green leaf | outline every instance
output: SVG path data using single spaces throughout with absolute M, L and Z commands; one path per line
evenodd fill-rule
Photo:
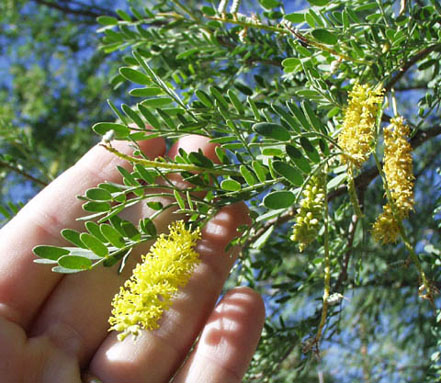
M 298 23 L 302 23 L 305 21 L 305 17 L 304 13 L 292 13 L 285 15 L 284 18 L 289 21 L 296 24 Z
M 193 164 L 199 167 L 208 168 L 213 168 L 213 162 L 205 156 L 200 152 L 191 152 L 188 156 L 188 160 Z
M 60 247 L 44 245 L 40 245 L 42 246 L 37 246 L 33 248 L 33 253 L 39 257 L 51 260 L 57 260 L 61 257 L 70 253 L 70 251 L 66 249 Z
M 207 93 L 202 90 L 197 90 L 196 89 L 195 94 L 200 101 L 207 107 L 210 108 L 213 106 L 213 102 L 211 98 Z
M 130 129 L 126 126 L 121 124 L 108 122 L 100 122 L 92 126 L 92 129 L 98 134 L 103 136 L 104 135 L 108 132 L 112 130 L 113 130 L 115 134 L 115 138 L 120 139 L 126 139 L 130 132 Z
M 110 192 L 101 188 L 91 188 L 93 189 L 88 189 L 85 194 L 86 194 L 86 197 L 92 200 L 99 201 L 107 201 L 112 200 L 112 197 Z
M 223 107 L 224 109 L 228 109 L 228 104 L 226 100 L 223 96 L 218 89 L 212 86 L 211 88 L 210 86 L 210 92 L 214 98 L 218 101 L 219 105 Z
M 65 229 L 61 231 L 61 236 L 76 246 L 81 248 L 85 248 L 85 246 L 82 242 L 80 238 L 80 234 L 78 231 L 69 229 Z
M 145 125 L 143 121 L 134 110 L 129 107 L 128 105 L 124 104 L 122 104 L 121 107 L 124 113 L 142 130 L 145 129 Z
M 103 236 L 106 238 L 109 243 L 118 248 L 121 248 L 125 246 L 125 243 L 122 236 L 121 235 L 115 228 L 108 224 L 101 224 L 100 226 L 100 230 Z
M 296 169 L 288 164 L 282 161 L 274 161 L 272 165 L 275 171 L 286 179 L 291 183 L 296 186 L 301 186 L 303 183 L 303 177 L 301 173 Z
M 142 101 L 141 105 L 148 107 L 159 108 L 166 106 L 172 103 L 174 101 L 173 100 L 167 97 L 159 97 L 155 98 L 147 99 L 143 101 Z
M 305 114 L 306 117 L 314 128 L 318 131 L 324 131 L 324 128 L 321 122 L 316 115 L 311 106 L 308 102 L 304 101 L 302 103 L 302 109 L 304 110 Z
M 135 226 L 135 225 L 128 221 L 124 221 L 121 223 L 121 227 L 125 235 L 129 238 L 133 240 L 138 240 L 141 236 L 138 230 Z
M 301 63 L 301 60 L 298 58 L 293 57 L 289 57 L 289 58 L 284 59 L 281 64 L 282 64 L 283 68 L 284 67 L 296 66 Z
M 132 19 L 128 13 L 120 9 L 116 10 L 116 12 L 120 17 L 122 20 L 130 22 L 132 21 Z
M 150 85 L 152 81 L 151 81 L 149 77 L 143 73 L 139 71 L 129 67 L 121 67 L 119 71 L 122 76 L 128 80 L 134 83 L 144 85 Z
M 264 245 L 268 239 L 269 239 L 275 228 L 275 225 L 271 225 L 255 242 L 251 244 L 251 246 L 252 248 L 260 250 Z
M 158 95 L 163 93 L 162 89 L 158 87 L 147 87 L 143 88 L 136 88 L 129 91 L 129 95 L 136 97 L 149 97 Z
M 245 165 L 241 165 L 240 168 L 240 172 L 242 176 L 245 180 L 247 184 L 251 186 L 256 184 L 257 182 L 257 180 L 254 175 Z
M 192 48 L 188 50 L 187 50 L 176 55 L 176 60 L 185 59 L 193 55 L 198 52 L 200 52 L 200 48 Z M 197 60 L 197 58 L 193 58 L 196 60 Z
M 275 210 L 276 209 L 288 208 L 288 207 L 292 206 L 295 200 L 295 196 L 292 192 L 283 190 L 285 191 L 275 191 L 269 194 L 263 199 L 263 203 L 265 207 Z
M 305 137 L 301 137 L 300 139 L 300 143 L 306 154 L 312 161 L 316 163 L 320 162 L 320 156 L 318 152 L 308 139 Z
M 173 192 L 175 199 L 178 204 L 178 205 L 182 210 L 186 209 L 185 201 L 184 200 L 180 194 L 177 190 L 173 190 Z
M 285 120 L 292 129 L 298 133 L 300 133 L 300 129 L 299 124 L 294 118 L 293 116 L 286 111 L 281 107 L 277 105 L 272 105 L 272 108 L 281 118 Z
M 159 211 L 160 210 L 163 208 L 163 204 L 161 202 L 157 201 L 151 201 L 146 203 L 148 207 L 152 209 L 153 210 Z
M 146 217 L 140 221 L 140 227 L 143 232 L 154 237 L 157 235 L 157 231 L 154 223 L 150 218 Z
M 146 107 L 142 104 L 139 104 L 138 107 L 140 111 L 143 115 L 147 121 L 153 128 L 160 129 L 161 127 L 161 125 L 159 121 L 155 115 Z
M 58 266 L 53 267 L 51 270 L 54 272 L 62 274 L 73 274 L 82 271 L 82 270 L 75 269 L 71 269 L 63 267 L 58 265 Z
M 330 0 L 308 0 L 308 1 L 311 5 L 318 6 L 324 6 L 328 4 Z
M 150 172 L 146 170 L 143 166 L 139 164 L 135 164 L 135 166 L 134 167 L 140 178 L 150 184 L 154 183 L 156 177 L 154 172 Z
M 237 191 L 241 190 L 241 185 L 238 181 L 231 179 L 224 179 L 221 183 L 221 185 L 220 185 L 223 190 L 230 191 Z
M 263 123 L 258 123 L 253 125 L 252 129 L 259 134 L 266 137 L 276 139 L 274 140 L 286 141 L 290 140 L 291 136 L 288 130 L 282 126 L 278 124 L 266 122 L 261 122 Z
M 289 102 L 288 101 L 287 105 L 290 110 L 298 121 L 301 126 L 307 131 L 313 130 L 312 129 L 312 127 L 300 109 L 296 104 Z
M 81 241 L 85 244 L 85 246 L 93 252 L 100 257 L 104 257 L 108 255 L 108 250 L 106 246 L 96 237 L 90 234 L 86 233 L 82 233 L 80 236 Z
M 338 186 L 343 183 L 346 179 L 347 178 L 347 174 L 345 172 L 334 177 L 329 181 L 327 185 L 327 189 L 329 190 Z
M 243 103 L 240 101 L 238 97 L 232 89 L 229 89 L 227 93 L 233 105 L 239 114 L 244 114 L 245 110 L 244 109 Z
M 136 186 L 141 186 L 141 185 L 134 177 L 129 171 L 124 168 L 120 166 L 117 166 L 118 171 L 120 172 L 123 177 L 123 180 L 126 185 L 133 186 L 138 187 Z
M 266 179 L 266 175 L 268 172 L 268 171 L 259 161 L 255 160 L 252 162 L 252 166 L 255 173 L 260 182 L 264 182 Z
M 337 35 L 325 29 L 316 29 L 311 32 L 314 38 L 321 42 L 329 45 L 333 45 L 337 43 L 338 39 Z
M 276 0 L 259 0 L 259 2 L 263 8 L 267 9 L 265 10 L 270 10 L 276 7 L 280 6 L 280 2 Z
M 304 172 L 308 174 L 312 171 L 311 167 L 307 159 L 303 156 L 302 152 L 293 146 L 289 145 L 286 145 L 286 151 L 289 156 L 293 161 L 298 168 Z
M 216 14 L 216 10 L 211 7 L 207 6 L 203 6 L 202 5 L 201 10 L 205 15 L 210 16 L 215 16 Z
M 69 255 L 61 257 L 58 261 L 58 264 L 63 267 L 68 269 L 77 270 L 86 270 L 90 269 L 92 265 L 92 261 L 89 259 L 84 257 L 78 256 L 67 256 Z
M 109 16 L 100 16 L 96 19 L 99 24 L 106 26 L 111 26 L 116 25 L 118 24 L 118 20 L 116 18 Z
M 106 212 L 106 211 L 110 210 L 111 206 L 110 203 L 106 202 L 95 202 L 91 201 L 93 202 L 87 202 L 82 205 L 82 207 L 85 211 L 92 212 Z
M 100 226 L 96 223 L 92 221 L 90 221 L 85 223 L 85 226 L 88 232 L 99 239 L 102 243 L 107 242 L 107 240 L 102 234 L 100 228 Z
M 242 83 L 238 81 L 237 80 L 234 84 L 235 88 L 245 95 L 248 96 L 252 96 L 253 92 L 253 90 L 249 87 Z

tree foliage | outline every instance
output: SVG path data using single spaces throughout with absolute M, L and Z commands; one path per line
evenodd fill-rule
M 260 291 L 266 299 L 268 318 L 260 344 L 245 381 L 403 382 L 440 381 L 440 302 L 437 294 L 440 287 L 440 161 L 438 151 L 441 131 L 440 98 L 441 7 L 436 0 L 378 1 L 310 0 L 305 4 L 268 0 L 255 2 L 223 1 L 218 4 L 163 0 L 146 7 L 133 3 L 130 9 L 102 13 L 106 3 L 79 8 L 63 0 L 64 11 L 49 1 L 39 1 L 52 40 L 50 45 L 26 47 L 11 68 L 16 77 L 12 86 L 5 84 L 2 98 L 10 100 L 2 108 L 2 165 L 33 181 L 40 176 L 52 176 L 70 163 L 90 139 L 90 131 L 83 128 L 94 120 L 93 131 L 104 137 L 102 143 L 112 153 L 133 163 L 132 173 L 120 168 L 122 184 L 103 183 L 84 193 L 85 233 L 66 229 L 61 233 L 74 247 L 61 248 L 41 246 L 34 249 L 43 264 L 52 264 L 56 272 L 76 272 L 103 266 L 121 268 L 134 246 L 157 237 L 154 219 L 168 209 L 184 214 L 193 226 L 203 226 L 220 208 L 237 201 L 247 201 L 253 221 L 231 245 L 241 244 L 244 248 L 227 285 L 245 283 Z M 403 116 L 410 132 L 415 181 L 414 208 L 409 217 L 399 214 L 398 200 L 382 165 L 384 154 L 384 133 L 397 116 Z M 199 153 L 180 152 L 174 159 L 149 160 L 138 150 L 132 158 L 113 149 L 112 140 L 130 140 L 136 149 L 137 141 L 160 136 L 172 141 L 190 134 L 206 136 L 218 145 L 219 165 Z M 91 41 L 79 22 L 95 27 L 86 12 L 98 13 L 100 45 L 76 71 L 80 88 L 70 86 L 68 67 L 61 65 L 61 74 L 54 73 L 52 55 L 64 51 L 61 63 L 69 63 L 72 52 Z M 371 124 L 373 136 L 365 147 L 367 162 L 355 161 L 340 139 L 354 100 L 358 100 L 359 112 L 349 126 Z M 399 235 L 397 242 L 384 244 L 372 239 L 372 226 L 387 202 Z M 155 212 L 135 225 L 118 217 L 121 210 L 139 203 L 147 204 Z M 369 96 L 376 89 L 376 107 L 369 109 L 354 92 L 362 85 Z M 167 175 L 178 172 L 194 186 L 182 188 L 167 182 Z M 4 28 L 9 40 L 30 45 L 22 31 Z M 30 4 L 22 2 L 2 18 L 20 17 Z M 49 36 L 31 21 L 27 24 L 33 37 Z M 109 82 L 113 90 L 108 109 L 103 108 L 103 98 L 110 94 Z M 61 19 L 56 17 L 67 9 L 78 11 Z M 358 144 L 362 136 L 358 130 L 351 138 Z M 52 95 L 43 103 L 42 88 Z M 205 197 L 195 197 L 193 191 L 205 191 Z M 154 195 L 148 192 L 160 186 L 162 191 Z M 292 229 L 307 223 L 307 230 Z M 29 78 L 40 87 L 29 87 Z

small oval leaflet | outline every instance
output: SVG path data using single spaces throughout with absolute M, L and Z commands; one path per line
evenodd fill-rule
M 312 161 L 316 163 L 320 162 L 320 156 L 317 150 L 316 149 L 306 137 L 301 137 L 300 140 L 301 145 L 303 149 L 304 149 L 306 154 Z
M 273 167 L 276 172 L 281 175 L 291 183 L 296 186 L 301 186 L 303 183 L 303 178 L 301 174 L 298 170 L 286 163 L 282 161 L 274 161 L 273 163 Z
M 115 138 L 119 139 L 123 139 L 127 137 L 129 135 L 130 131 L 130 130 L 127 126 L 120 124 L 108 122 L 101 122 L 93 125 L 92 128 L 96 133 L 100 135 L 104 135 L 108 132 L 113 130 L 114 132 Z
M 295 200 L 295 196 L 292 192 L 283 190 L 284 191 L 276 191 L 269 194 L 264 198 L 263 202 L 264 206 L 270 209 L 280 209 L 289 207 L 293 204 Z
M 136 88 L 129 91 L 129 95 L 136 97 L 149 97 L 158 95 L 163 93 L 162 89 L 158 87 L 147 87 L 143 88 Z
M 97 238 L 94 236 L 87 233 L 82 233 L 80 236 L 81 241 L 85 244 L 85 246 L 97 255 L 101 257 L 104 257 L 108 255 L 108 250 L 106 246 Z
M 54 260 L 58 260 L 61 257 L 65 255 L 69 254 L 70 251 L 66 249 L 54 246 L 47 246 L 41 245 L 43 246 L 38 246 L 34 247 L 33 251 L 35 255 L 42 258 Z
M 266 122 L 261 122 L 263 123 L 258 123 L 253 125 L 253 130 L 259 134 L 266 137 L 275 139 L 277 140 L 286 141 L 290 140 L 291 136 L 288 130 L 282 126 L 278 124 Z
M 112 245 L 116 247 L 121 248 L 125 245 L 125 243 L 122 236 L 121 235 L 115 228 L 110 225 L 106 224 L 101 224 L 100 226 L 100 230 L 102 234 Z
M 231 179 L 226 179 L 222 181 L 221 186 L 222 189 L 228 191 L 237 191 L 241 190 L 241 185 L 238 181 Z
M 312 169 L 307 159 L 303 156 L 302 152 L 293 146 L 290 145 L 286 145 L 286 151 L 289 156 L 293 161 L 297 167 L 301 170 L 306 173 L 310 173 Z
M 150 85 L 151 81 L 149 77 L 143 73 L 129 67 L 121 67 L 119 71 L 122 76 L 128 80 L 134 83 L 142 85 Z
M 319 41 L 326 44 L 331 45 L 335 45 L 338 41 L 338 37 L 333 33 L 332 33 L 325 29 L 316 29 L 311 32 L 314 37 L 315 38 Z
M 284 18 L 289 21 L 296 24 L 298 23 L 302 23 L 306 20 L 305 19 L 304 13 L 292 13 L 285 15 Z
M 111 193 L 104 189 L 100 188 L 91 188 L 93 189 L 88 189 L 86 192 L 86 197 L 92 200 L 99 201 L 105 201 L 112 200 L 112 198 Z
M 67 256 L 69 255 L 61 257 L 58 261 L 58 264 L 63 267 L 68 269 L 75 270 L 85 270 L 90 269 L 92 265 L 92 261 L 89 259 L 84 257 L 78 256 Z

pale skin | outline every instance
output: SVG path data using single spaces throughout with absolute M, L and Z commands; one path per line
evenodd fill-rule
M 35 197 L 0 232 L 0 375 L 2 383 L 83 383 L 87 382 L 120 383 L 167 383 L 174 376 L 173 383 L 233 383 L 240 382 L 249 364 L 259 339 L 264 321 L 264 307 L 261 297 L 251 289 L 243 287 L 233 289 L 216 305 L 217 300 L 239 249 L 228 254 L 224 251 L 226 244 L 237 235 L 237 226 L 250 223 L 245 204 L 237 204 L 223 208 L 204 228 L 197 249 L 201 256 L 201 262 L 187 285 L 176 298 L 172 307 L 161 319 L 161 327 L 157 330 L 143 333 L 136 341 L 130 335 L 122 342 L 118 341 L 115 333 L 107 331 L 112 299 L 139 259 L 139 255 L 148 251 L 148 246 L 136 250 L 122 276 L 118 275 L 115 268 L 98 268 L 92 271 L 71 275 L 61 275 L 52 272 L 48 266 L 34 263 L 33 247 L 41 244 L 66 245 L 59 233 L 62 228 L 83 229 L 81 223 L 74 220 L 84 213 L 76 196 L 104 181 L 121 182 L 116 164 L 129 169 L 131 165 L 96 145 L 78 163 L 64 173 Z M 214 146 L 200 136 L 188 136 L 170 149 L 168 155 L 173 156 L 179 146 L 189 152 L 202 149 L 206 156 L 215 160 Z M 151 159 L 165 154 L 165 143 L 160 138 L 141 142 L 141 148 Z M 140 205 L 127 212 L 124 218 L 137 222 L 140 216 L 147 216 L 150 212 Z M 159 231 L 164 231 L 176 216 L 169 212 L 158 217 L 155 222 Z M 132 151 L 125 142 L 113 143 L 121 151 L 129 155 Z M 194 350 L 190 350 L 199 334 L 200 338 Z

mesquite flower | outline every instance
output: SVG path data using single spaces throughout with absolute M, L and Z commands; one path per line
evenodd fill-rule
M 396 241 L 399 233 L 399 226 L 396 219 L 401 220 L 407 218 L 414 205 L 413 192 L 413 181 L 412 150 L 411 146 L 407 140 L 410 130 L 408 126 L 404 124 L 404 120 L 401 116 L 391 120 L 391 124 L 384 130 L 384 163 L 383 170 L 386 178 L 387 184 L 395 211 L 395 217 L 393 213 L 390 201 L 384 206 L 383 212 L 377 219 L 373 226 L 373 235 L 376 240 L 381 240 L 385 243 Z
M 112 315 L 109 319 L 110 329 L 120 332 L 118 339 L 123 340 L 129 333 L 137 337 L 142 329 L 151 330 L 159 327 L 158 322 L 162 315 L 172 304 L 172 299 L 181 287 L 186 285 L 195 267 L 199 262 L 199 254 L 193 249 L 201 235 L 199 229 L 192 231 L 186 229 L 183 221 L 176 221 L 169 226 L 170 234 L 161 234 L 151 248 L 149 254 L 142 256 L 142 262 L 136 266 L 131 277 L 121 288 L 119 293 L 114 297 Z
M 342 129 L 338 137 L 338 142 L 344 153 L 342 160 L 345 163 L 351 163 L 359 167 L 367 160 L 372 150 L 371 146 L 375 133 L 375 125 L 378 106 L 383 101 L 383 90 L 379 88 L 373 89 L 367 84 L 361 85 L 357 83 L 349 93 L 349 99 L 347 108 L 345 109 Z

